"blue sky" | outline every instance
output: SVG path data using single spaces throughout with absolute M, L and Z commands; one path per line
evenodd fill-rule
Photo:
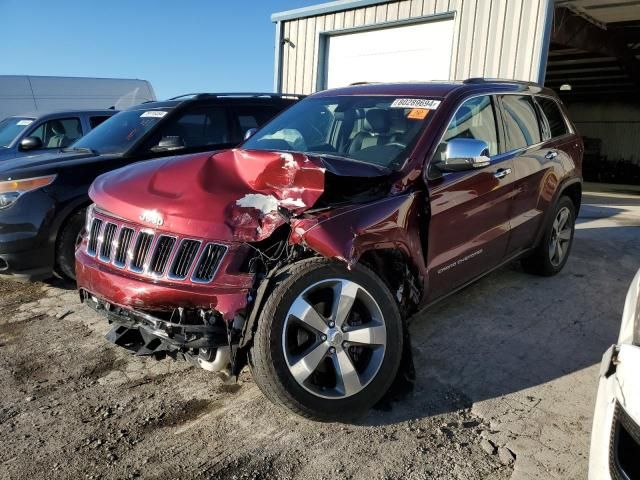
M 150 80 L 159 99 L 196 91 L 272 91 L 275 25 L 270 21 L 271 13 L 322 3 L 318 0 L 103 0 L 63 0 L 54 2 L 42 0 L 0 0 L 0 74 L 14 74 L 138 78 Z

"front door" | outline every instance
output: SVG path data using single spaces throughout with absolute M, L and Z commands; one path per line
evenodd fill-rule
M 442 160 L 447 142 L 455 138 L 471 138 L 485 141 L 489 146 L 491 163 L 486 167 L 460 172 L 443 173 L 440 178 L 428 181 L 431 217 L 429 227 L 428 252 L 428 302 L 432 301 L 450 292 L 500 264 L 504 260 L 509 236 L 510 226 L 509 222 L 510 202 L 513 197 L 513 160 L 502 153 L 504 149 L 496 115 L 495 99 L 488 95 L 468 99 L 457 110 L 431 162 Z

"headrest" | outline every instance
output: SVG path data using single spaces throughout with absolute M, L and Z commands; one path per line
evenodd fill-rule
M 390 116 L 388 111 L 384 109 L 376 108 L 372 108 L 367 111 L 365 115 L 366 122 L 367 122 L 373 132 L 380 133 L 385 133 L 389 131 L 390 125 Z
M 52 120 L 50 124 L 51 131 L 56 135 L 66 135 L 66 132 L 64 127 L 62 123 L 58 120 Z

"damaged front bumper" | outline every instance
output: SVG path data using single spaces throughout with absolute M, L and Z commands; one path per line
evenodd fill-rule
M 113 326 L 106 339 L 138 356 L 149 355 L 159 359 L 167 356 L 185 360 L 207 370 L 218 371 L 226 369 L 230 361 L 230 347 L 238 343 L 238 332 L 234 327 L 242 328 L 245 313 L 251 297 L 253 277 L 245 274 L 233 275 L 232 286 L 221 286 L 216 283 L 204 285 L 182 284 L 159 282 L 132 275 L 126 276 L 88 255 L 80 248 L 76 253 L 77 261 L 76 272 L 81 301 L 106 318 Z M 221 272 L 221 276 L 230 277 L 225 273 Z
M 230 363 L 230 340 L 228 329 L 222 324 L 184 324 L 158 318 L 146 313 L 128 309 L 112 304 L 84 290 L 80 290 L 81 300 L 95 311 L 104 315 L 113 327 L 106 336 L 107 340 L 125 349 L 138 356 L 153 356 L 158 359 L 169 356 L 175 359 L 181 359 L 210 371 L 223 371 Z

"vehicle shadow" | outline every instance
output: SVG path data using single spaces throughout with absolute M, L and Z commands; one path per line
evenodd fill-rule
M 57 277 L 53 277 L 41 282 L 46 286 L 68 291 L 72 291 L 78 289 L 75 281 L 64 279 Z
M 487 399 L 497 398 L 549 382 L 599 363 L 604 352 L 617 338 L 625 296 L 631 280 L 640 266 L 640 221 L 637 226 L 590 227 L 586 224 L 578 227 L 571 257 L 564 270 L 556 277 L 544 278 L 528 275 L 516 264 L 500 269 L 479 282 L 414 317 L 410 327 L 416 376 L 414 390 L 391 403 L 389 411 L 374 410 L 356 423 L 367 425 L 384 425 L 458 410 Z

